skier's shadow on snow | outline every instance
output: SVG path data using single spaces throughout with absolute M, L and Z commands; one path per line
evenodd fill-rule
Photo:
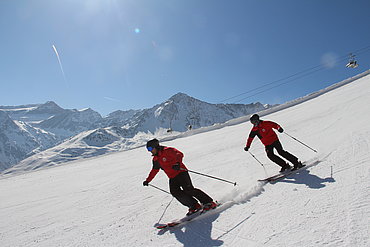
M 223 240 L 212 239 L 211 235 L 212 233 L 212 223 L 219 217 L 220 213 L 217 213 L 203 219 L 190 222 L 186 224 L 182 227 L 176 227 L 172 229 L 170 228 L 165 230 L 165 229 L 161 230 L 158 234 L 161 235 L 168 231 L 172 234 L 174 234 L 177 240 L 182 243 L 184 247 L 206 247 L 219 246 L 223 245 Z
M 317 175 L 312 174 L 311 175 L 309 170 L 303 170 L 293 175 L 289 176 L 282 180 L 280 181 L 282 182 L 300 184 L 305 184 L 310 188 L 314 189 L 318 189 L 322 188 L 326 186 L 325 183 L 331 183 L 335 182 L 335 179 L 331 177 L 323 178 L 318 177 Z

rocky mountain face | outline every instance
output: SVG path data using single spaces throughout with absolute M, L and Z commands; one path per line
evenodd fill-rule
M 49 132 L 53 133 L 62 140 L 69 137 L 77 134 L 84 131 L 97 128 L 102 127 L 102 116 L 98 113 L 89 108 L 82 110 L 65 110 L 47 119 L 42 121 L 34 125 Z
M 103 120 L 103 125 L 106 126 L 123 126 L 127 120 L 131 118 L 136 114 L 141 112 L 141 110 L 131 110 L 125 111 L 119 110 L 111 113 L 106 117 Z
M 166 101 L 151 108 L 140 110 L 116 111 L 104 117 L 90 108 L 81 110 L 64 109 L 51 101 L 41 104 L 37 104 L 17 106 L 0 106 L 0 172 L 14 165 L 27 158 L 27 163 L 37 163 L 45 156 L 39 153 L 48 149 L 54 160 L 64 161 L 65 159 L 98 155 L 111 151 L 121 150 L 135 145 L 134 137 L 140 132 L 145 133 L 153 133 L 161 129 L 182 132 L 188 130 L 190 126 L 194 129 L 220 123 L 266 109 L 272 106 L 259 103 L 247 104 L 211 104 L 199 100 L 182 93 L 178 93 Z M 40 154 L 36 159 L 31 159 L 34 154 Z M 53 162 L 45 158 L 44 163 Z
M 66 139 L 81 132 L 99 127 L 103 119 L 100 114 L 90 109 L 82 110 L 67 110 L 60 107 L 54 102 L 50 101 L 43 104 L 38 104 L 15 106 L 0 106 L 0 171 L 12 166 L 25 158 L 57 145 Z
M 41 143 L 28 131 L 26 126 L 19 124 L 11 119 L 9 115 L 5 112 L 0 110 L 0 170 L 4 170 L 9 167 L 26 157 L 32 154 L 33 151 L 41 146 Z M 36 133 L 38 130 L 32 129 L 34 130 L 28 129 Z

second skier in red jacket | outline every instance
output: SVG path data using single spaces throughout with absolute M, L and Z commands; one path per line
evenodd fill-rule
M 269 121 L 265 121 L 261 120 L 257 114 L 253 114 L 250 120 L 253 125 L 252 129 L 247 140 L 246 146 L 243 150 L 248 151 L 255 136 L 258 136 L 262 143 L 264 144 L 266 153 L 269 159 L 281 167 L 281 172 L 291 169 L 290 165 L 280 157 L 274 154 L 274 148 L 278 153 L 278 154 L 284 158 L 289 161 L 294 165 L 293 170 L 303 167 L 302 163 L 298 159 L 297 157 L 290 153 L 284 150 L 279 140 L 277 135 L 273 129 L 277 130 L 281 133 L 283 132 L 283 128 L 275 122 Z

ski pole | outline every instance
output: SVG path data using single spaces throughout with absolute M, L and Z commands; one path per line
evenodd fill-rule
M 148 185 L 156 189 L 166 193 L 168 194 L 172 194 L 167 191 L 156 186 L 150 184 Z
M 305 146 L 313 151 L 317 153 L 318 152 L 314 149 L 310 147 L 304 143 L 300 141 L 294 137 L 285 132 L 284 133 L 296 141 Z
M 204 176 L 218 180 L 233 184 L 235 187 L 237 183 L 235 182 L 233 182 L 220 178 L 209 175 L 194 171 L 185 169 L 182 168 L 181 170 L 187 171 L 193 173 Z
M 267 172 L 265 167 L 264 167 L 263 163 L 258 160 L 255 156 L 256 155 L 254 155 L 249 151 L 248 151 L 256 161 L 260 164 L 261 164 L 261 165 L 263 168 L 266 175 L 267 177 Z
M 248 151 L 255 160 L 263 167 L 264 167 L 263 163 L 258 160 L 255 156 L 256 155 L 254 155 L 249 151 Z
M 171 200 L 169 203 L 168 203 L 163 212 L 157 223 L 158 225 L 159 223 L 159 221 L 160 223 L 167 210 L 172 202 L 174 198 L 173 196 Z

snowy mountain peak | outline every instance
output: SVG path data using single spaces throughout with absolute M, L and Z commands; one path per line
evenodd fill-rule
M 54 102 L 52 101 L 47 101 L 47 102 L 39 106 L 38 109 L 43 110 L 62 110 L 62 108 Z
M 203 101 L 199 100 L 184 93 L 177 93 L 168 99 L 165 103 L 171 102 L 181 104 L 190 104 L 190 102 L 195 103 L 195 102 L 200 103 L 210 104 Z
M 237 118 L 246 115 L 263 110 L 270 107 L 269 105 L 265 106 L 259 103 L 242 105 L 244 104 L 235 105 L 233 104 L 212 104 L 198 100 L 183 93 L 177 93 L 166 101 L 142 112 L 141 114 L 137 114 L 130 119 L 129 124 L 137 129 L 133 132 L 142 131 L 149 131 L 153 133 L 160 128 L 168 129 L 178 131 L 186 131 L 190 126 L 193 128 L 198 128 L 212 125 L 218 123 L 223 123 L 233 118 Z
M 64 109 L 58 106 L 55 102 L 51 101 L 49 101 L 45 103 L 40 105 L 35 109 L 32 110 L 27 113 L 28 115 L 33 114 L 48 114 L 53 115 L 61 112 L 65 110 Z
M 194 99 L 194 98 L 184 93 L 183 93 L 180 92 L 176 94 L 169 98 L 169 100 L 176 100 L 180 101 L 183 100 Z

